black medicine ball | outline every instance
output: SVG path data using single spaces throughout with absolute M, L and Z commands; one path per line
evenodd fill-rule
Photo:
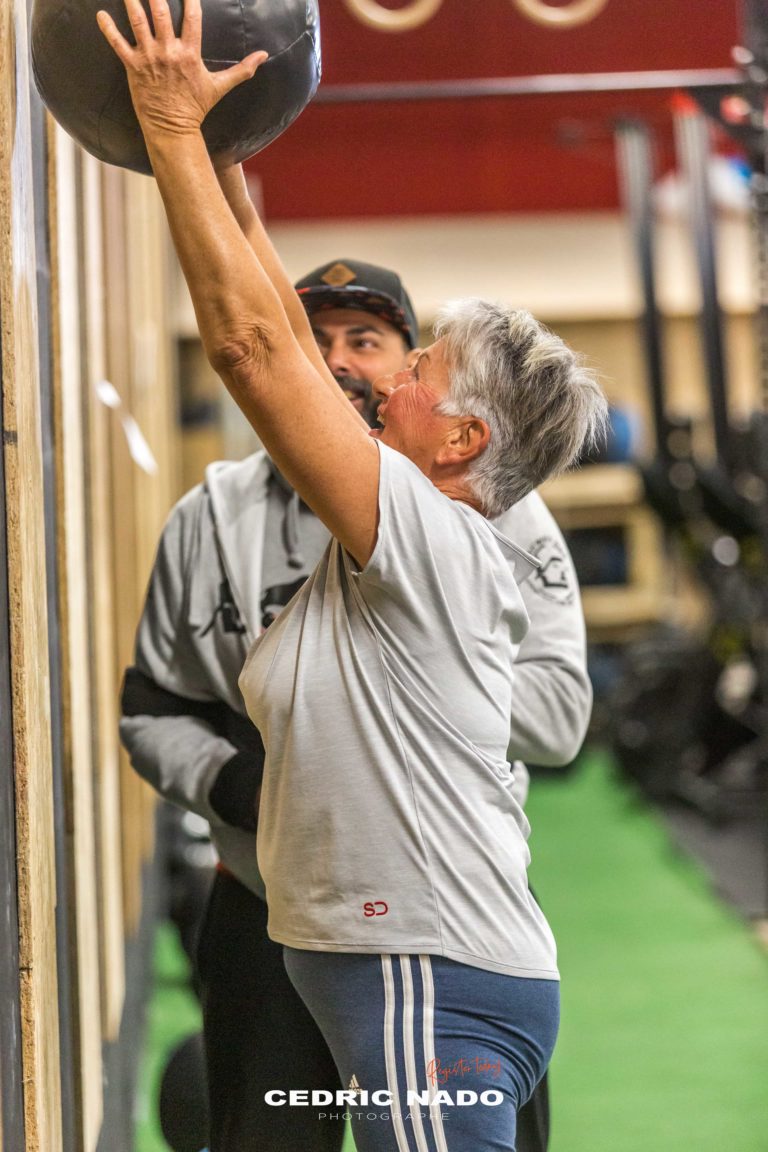
M 196 1033 L 181 1042 L 171 1054 L 162 1077 L 159 1102 L 159 1115 L 162 1134 L 173 1152 L 200 1152 L 208 1142 L 209 1130 L 205 1057 L 202 1034 Z
M 209 152 L 238 163 L 262 149 L 290 125 L 314 95 L 320 79 L 321 65 L 317 0 L 202 0 L 203 20 L 202 55 L 209 70 L 222 70 L 256 50 L 265 49 L 270 57 L 253 78 L 231 91 L 208 115 L 202 129 Z M 34 76 L 42 99 L 58 123 L 91 154 L 108 163 L 149 174 L 151 169 L 138 121 L 133 110 L 124 67 L 97 27 L 96 14 L 101 8 L 109 12 L 125 37 L 133 43 L 123 0 L 33 0 L 31 44 Z M 183 10 L 182 0 L 168 0 L 175 29 L 180 32 Z

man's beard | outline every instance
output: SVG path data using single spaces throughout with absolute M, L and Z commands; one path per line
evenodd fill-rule
M 363 417 L 370 427 L 376 427 L 378 423 L 376 415 L 380 401 L 373 393 L 371 384 L 367 380 L 345 376 L 335 376 L 337 382 L 346 395 Z

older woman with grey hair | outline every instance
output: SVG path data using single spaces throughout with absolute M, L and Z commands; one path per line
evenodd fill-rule
M 106 13 L 99 13 L 99 25 L 124 65 L 209 357 L 278 466 L 335 537 L 318 568 L 249 655 L 240 683 L 250 714 L 262 733 L 267 751 L 258 833 L 258 856 L 268 895 L 270 936 L 284 945 L 288 973 L 323 1030 L 348 1090 L 340 1099 L 296 1085 L 275 1085 L 268 1101 L 276 1107 L 315 1107 L 320 1115 L 346 1108 L 352 1118 L 358 1152 L 473 1152 L 514 1148 L 515 1113 L 547 1066 L 558 1027 L 558 975 L 552 934 L 527 886 L 528 823 L 511 793 L 507 721 L 515 705 L 514 658 L 528 623 L 518 588 L 534 562 L 488 522 L 546 478 L 568 466 L 605 423 L 605 400 L 572 351 L 525 312 L 471 299 L 444 308 L 432 344 L 404 371 L 376 381 L 381 428 L 373 433 L 348 403 L 317 351 L 306 316 L 260 225 L 239 220 L 231 170 L 216 175 L 199 132 L 203 117 L 225 92 L 253 74 L 266 55 L 258 52 L 227 71 L 210 74 L 200 60 L 201 0 L 186 0 L 181 37 L 175 35 L 166 0 L 150 0 L 152 25 L 138 0 L 125 0 L 137 44 L 129 45 Z

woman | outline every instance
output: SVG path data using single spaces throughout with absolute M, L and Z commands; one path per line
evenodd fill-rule
M 376 381 L 381 429 L 373 433 L 347 402 L 317 351 L 306 316 L 258 223 L 241 213 L 231 170 L 216 177 L 199 132 L 203 117 L 224 93 L 253 74 L 266 55 L 259 52 L 225 72 L 208 74 L 200 58 L 201 2 L 187 0 L 181 37 L 175 37 L 165 0 L 150 0 L 154 33 L 138 0 L 125 0 L 137 44 L 131 48 L 104 12 L 98 24 L 124 64 L 209 357 L 278 466 L 335 537 L 314 575 L 252 650 L 241 678 L 242 693 L 268 747 L 259 824 L 259 860 L 270 906 L 270 936 L 284 944 L 288 973 L 327 1037 L 348 1094 L 358 1152 L 514 1149 L 515 1113 L 547 1066 L 558 1026 L 558 976 L 552 935 L 526 884 L 528 823 L 509 792 L 508 718 L 514 705 L 514 656 L 528 623 L 516 584 L 530 569 L 530 560 L 487 522 L 544 479 L 569 464 L 605 421 L 605 402 L 597 386 L 566 347 L 526 313 L 468 300 L 443 310 L 433 343 L 408 370 Z M 301 1085 L 275 1086 L 274 1106 L 288 1106 L 284 1093 Z

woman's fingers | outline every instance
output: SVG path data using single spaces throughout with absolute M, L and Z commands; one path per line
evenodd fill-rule
M 149 0 L 150 8 L 156 41 L 166 43 L 175 39 L 175 33 L 169 8 L 166 0 Z
M 268 53 L 264 51 L 258 51 L 251 54 L 238 63 L 223 71 L 212 74 L 220 98 L 237 86 L 252 77 L 258 69 L 268 59 Z
M 103 9 L 96 14 L 99 27 L 119 58 L 133 76 L 132 97 L 141 122 L 167 124 L 169 107 L 162 91 L 174 92 L 173 109 L 180 123 L 201 122 L 207 111 L 232 89 L 251 78 L 268 57 L 267 51 L 253 52 L 240 62 L 221 72 L 209 72 L 200 56 L 202 17 L 200 0 L 184 0 L 184 20 L 181 37 L 187 51 L 179 53 L 173 48 L 177 41 L 167 0 L 149 0 L 154 33 L 140 0 L 123 0 L 136 40 L 135 48 L 123 36 L 110 15 Z M 163 81 L 142 67 L 146 60 L 164 62 Z
M 135 39 L 137 47 L 143 48 L 147 47 L 153 38 L 146 14 L 139 0 L 124 0 L 126 11 Z
M 99 10 L 97 14 L 97 24 L 110 45 L 123 63 L 127 65 L 132 54 L 133 49 L 124 38 L 115 24 L 111 16 L 105 10 Z
M 182 39 L 198 49 L 202 41 L 202 17 L 201 0 L 184 0 L 183 7 Z

